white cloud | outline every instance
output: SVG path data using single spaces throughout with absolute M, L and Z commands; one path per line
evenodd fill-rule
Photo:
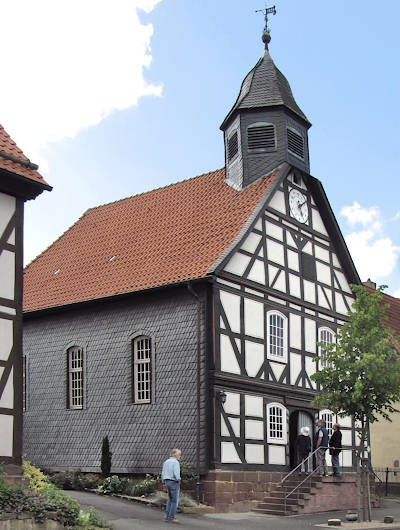
M 356 267 L 362 280 L 369 278 L 375 281 L 379 278 L 383 278 L 391 274 L 395 268 L 400 248 L 395 246 L 389 237 L 376 238 L 375 233 L 371 230 L 349 233 L 345 238 Z
M 79 131 L 97 124 L 114 110 L 121 110 L 134 106 L 142 95 L 161 95 L 162 87 L 146 83 L 142 71 L 151 64 L 150 41 L 153 31 L 152 25 L 141 24 L 136 9 L 150 12 L 160 0 L 112 0 L 15 0 L 2 3 L 2 40 L 6 47 L 6 52 L 2 54 L 2 64 L 3 78 L 0 87 L 0 121 L 12 137 L 34 161 L 41 157 L 40 152 L 48 143 L 75 136 Z
M 350 224 L 350 225 L 361 224 L 364 226 L 370 225 L 373 221 L 379 217 L 379 208 L 375 206 L 370 207 L 366 208 L 361 207 L 359 203 L 355 201 L 352 206 L 346 206 L 342 208 L 340 214 L 344 216 Z
M 397 298 L 400 298 L 400 288 L 394 292 L 393 296 Z
M 385 225 L 388 221 L 383 220 L 379 207 L 374 206 L 367 208 L 362 207 L 359 203 L 354 202 L 352 206 L 346 206 L 341 210 L 340 214 L 345 217 L 352 231 L 345 236 L 345 239 L 360 276 L 363 281 L 369 278 L 374 281 L 387 277 L 395 270 L 400 249 L 400 247 L 396 246 L 390 238 L 384 234 Z M 357 224 L 362 226 L 364 229 L 358 231 L 353 229 Z

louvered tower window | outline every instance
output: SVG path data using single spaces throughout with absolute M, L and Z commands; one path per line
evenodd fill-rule
M 304 161 L 304 140 L 303 136 L 293 129 L 291 128 L 287 128 L 287 133 L 288 149 L 291 153 L 300 158 Z
M 228 161 L 230 161 L 235 157 L 238 152 L 238 133 L 236 130 L 228 139 Z
M 248 150 L 251 151 L 268 150 L 272 150 L 276 148 L 275 132 L 275 128 L 273 124 L 259 122 L 251 125 L 247 128 L 247 132 Z

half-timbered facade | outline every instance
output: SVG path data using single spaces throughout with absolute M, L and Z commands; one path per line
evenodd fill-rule
M 311 124 L 296 103 L 287 80 L 276 67 L 267 50 L 245 78 L 237 100 L 220 127 L 224 134 L 225 168 L 153 191 L 86 211 L 78 222 L 25 269 L 25 350 L 29 363 L 25 450 L 34 463 L 57 469 L 72 467 L 97 472 L 100 462 L 99 444 L 103 436 L 109 435 L 115 472 L 156 472 L 170 446 L 182 446 L 185 460 L 191 461 L 203 476 L 211 470 L 286 471 L 295 465 L 294 441 L 302 426 L 309 425 L 311 433 L 318 417 L 325 419 L 329 429 L 337 419 L 329 410 L 320 410 L 311 404 L 317 389 L 310 376 L 320 367 L 315 362 L 319 342 L 332 342 L 352 303 L 350 284 L 360 281 L 320 181 L 309 174 L 308 130 Z M 350 447 L 356 442 L 351 418 L 341 418 L 344 445 Z M 344 450 L 341 462 L 346 469 L 352 469 L 352 452 Z
M 37 172 L 37 166 L 31 163 L 11 139 L 0 125 L 0 434 L 0 462 L 7 464 L 6 471 L 13 475 L 21 463 L 22 447 L 22 415 L 24 395 L 23 382 L 24 364 L 22 354 L 22 285 L 23 263 L 23 219 L 24 201 L 34 198 L 45 189 L 51 189 Z

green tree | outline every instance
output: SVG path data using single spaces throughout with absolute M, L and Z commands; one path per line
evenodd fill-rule
M 353 310 L 349 312 L 349 320 L 341 327 L 336 336 L 336 342 L 328 345 L 320 344 L 320 355 L 313 359 L 321 365 L 324 360 L 324 367 L 312 375 L 312 379 L 321 386 L 314 403 L 328 408 L 338 415 L 346 416 L 351 415 L 359 427 L 357 428 L 360 438 L 360 445 L 364 448 L 368 438 L 368 424 L 377 421 L 382 417 L 390 421 L 390 414 L 397 411 L 394 406 L 395 402 L 400 400 L 400 357 L 397 350 L 400 342 L 386 322 L 387 318 L 386 312 L 388 305 L 383 303 L 382 286 L 372 293 L 368 292 L 364 286 L 351 285 L 355 298 Z
M 101 466 L 101 470 L 102 474 L 105 478 L 109 476 L 111 471 L 112 457 L 112 453 L 110 452 L 110 448 L 108 436 L 107 435 L 102 439 L 102 443 Z

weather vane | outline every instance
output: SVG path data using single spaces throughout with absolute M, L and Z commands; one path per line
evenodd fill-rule
M 265 22 L 265 27 L 263 32 L 262 39 L 265 45 L 266 49 L 268 49 L 268 43 L 270 42 L 271 38 L 268 26 L 268 15 L 270 14 L 275 15 L 276 13 L 276 8 L 277 7 L 273 6 L 268 8 L 266 6 L 265 9 L 257 10 L 254 12 L 258 13 L 260 12 L 264 14 Z

